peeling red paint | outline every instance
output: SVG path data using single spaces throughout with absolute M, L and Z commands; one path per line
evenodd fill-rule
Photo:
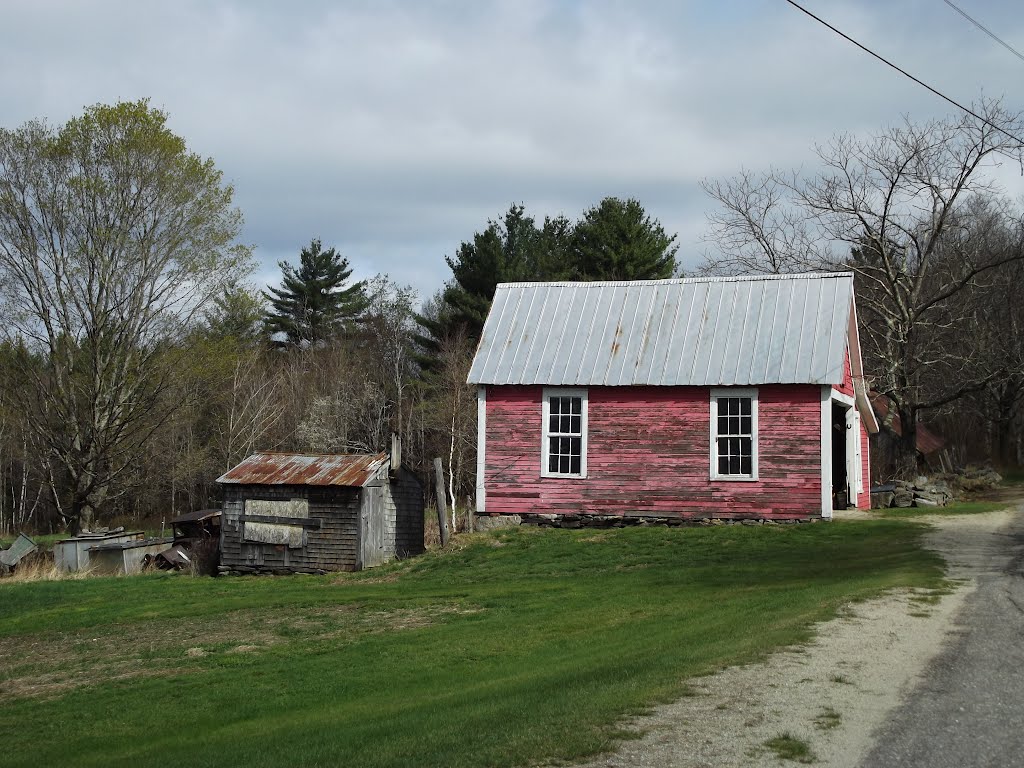
M 538 386 L 492 386 L 487 389 L 485 476 L 488 512 L 526 514 L 572 512 L 612 515 L 644 514 L 685 517 L 763 516 L 770 519 L 818 516 L 821 510 L 820 387 L 816 385 L 762 385 L 759 389 L 759 480 L 751 481 L 710 479 L 710 390 L 705 387 L 589 387 L 587 478 L 540 478 L 542 388 Z

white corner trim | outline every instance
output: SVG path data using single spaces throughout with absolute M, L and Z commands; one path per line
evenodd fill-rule
M 722 387 L 710 389 L 709 435 L 709 476 L 711 480 L 733 482 L 753 482 L 759 480 L 759 451 L 758 388 Z M 752 432 L 751 465 L 752 472 L 750 476 L 735 475 L 722 475 L 717 472 L 718 460 L 717 437 L 717 401 L 718 397 L 749 397 L 751 401 L 751 428 Z
M 588 433 L 588 422 L 589 400 L 587 388 L 544 387 L 542 391 L 541 430 L 540 477 L 545 478 L 587 478 Z M 550 397 L 581 397 L 581 441 L 580 474 L 553 473 L 548 471 L 549 445 L 549 433 Z
M 855 406 L 855 398 L 833 389 L 831 390 L 831 399 L 846 406 L 851 407 Z
M 821 513 L 823 518 L 832 518 L 831 471 L 831 407 L 833 391 L 831 387 L 826 385 L 821 387 L 821 455 L 820 459 L 821 471 Z
M 477 389 L 477 451 L 475 499 L 477 512 L 486 512 L 486 489 L 485 478 L 486 456 L 486 386 L 480 385 Z

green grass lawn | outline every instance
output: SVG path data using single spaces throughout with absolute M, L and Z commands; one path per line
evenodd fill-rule
M 203 578 L 165 575 L 0 585 L 0 765 L 129 766 L 164 764 L 187 766 L 510 766 L 577 758 L 613 747 L 622 718 L 684 693 L 686 678 L 760 657 L 779 646 L 807 640 L 811 623 L 831 617 L 840 605 L 895 587 L 935 588 L 942 583 L 941 560 L 919 547 L 923 527 L 893 520 L 809 525 L 582 531 L 524 529 L 471 537 L 462 547 L 362 573 L 323 577 Z
M 981 514 L 1007 508 L 1008 502 L 988 501 L 979 500 L 958 502 L 942 507 L 920 507 L 900 508 L 894 507 L 875 511 L 889 518 L 909 518 L 933 515 L 960 515 Z

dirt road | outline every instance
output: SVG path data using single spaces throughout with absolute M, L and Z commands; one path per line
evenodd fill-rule
M 904 766 L 967 768 L 974 766 L 1004 767 L 1024 764 L 1024 515 L 1018 514 L 1011 524 L 994 535 L 961 536 L 948 542 L 954 574 L 977 584 L 949 629 L 943 651 L 928 665 L 920 682 L 879 733 L 877 743 L 863 763 L 865 767 Z
M 807 747 L 816 765 L 854 768 L 893 765 L 1017 765 L 1023 760 L 1002 761 L 996 752 L 979 752 L 978 742 L 1001 741 L 1007 730 L 1006 718 L 1023 711 L 1024 686 L 1020 678 L 1021 613 L 1011 618 L 1004 604 L 994 615 L 987 606 L 999 600 L 1005 574 L 1015 568 L 1020 582 L 1022 513 L 1017 509 L 980 515 L 931 519 L 936 526 L 927 543 L 946 557 L 957 586 L 951 594 L 936 596 L 899 593 L 850 607 L 847 614 L 821 626 L 812 644 L 774 654 L 766 663 L 733 668 L 693 682 L 694 693 L 631 723 L 642 735 L 637 740 L 624 742 L 617 752 L 588 763 L 586 768 L 668 767 L 705 768 L 728 766 L 779 767 L 779 757 L 764 743 L 785 734 Z M 949 763 L 917 759 L 934 740 L 935 753 L 944 754 L 944 740 L 963 739 L 972 732 L 973 755 L 998 762 L 972 762 L 959 753 Z M 959 679 L 964 654 L 990 657 L 992 663 L 979 663 L 978 674 Z M 965 630 L 966 623 L 991 620 L 1004 625 L 997 633 Z M 1021 717 L 1017 715 L 1012 739 L 1006 745 L 1020 749 Z M 1004 599 L 1024 606 L 1024 596 L 1018 591 Z M 974 704 L 963 704 L 964 686 L 971 690 Z M 978 728 L 987 717 L 995 720 L 992 730 Z M 1005 674 L 1004 662 L 1015 667 L 1013 674 Z M 959 717 L 964 726 L 948 726 Z M 931 702 L 922 710 L 917 702 Z

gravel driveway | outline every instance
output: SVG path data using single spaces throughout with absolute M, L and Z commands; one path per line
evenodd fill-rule
M 926 542 L 948 559 L 951 577 L 959 580 L 955 591 L 930 604 L 905 591 L 851 606 L 844 615 L 820 626 L 816 639 L 806 646 L 778 652 L 764 663 L 732 668 L 691 682 L 695 694 L 663 706 L 627 724 L 642 734 L 638 739 L 621 743 L 618 751 L 585 764 L 585 768 L 764 766 L 775 768 L 784 763 L 763 744 L 784 733 L 809 744 L 816 765 L 847 767 L 901 765 L 1024 765 L 1024 757 L 1009 760 L 993 753 L 993 762 L 972 762 L 959 753 L 948 762 L 923 757 L 922 744 L 934 742 L 934 754 L 945 755 L 945 740 L 957 740 L 991 718 L 1000 717 L 964 751 L 979 756 L 977 742 L 995 742 L 1006 733 L 1006 716 L 1021 712 L 1021 613 L 994 634 L 982 629 L 970 631 L 966 622 L 1004 621 L 981 606 L 999 594 L 1001 574 L 1021 566 L 1021 511 L 1017 509 L 978 515 L 928 519 L 936 525 Z M 957 677 L 965 653 L 990 657 L 967 682 Z M 1022 730 L 1018 714 L 1011 744 L 1020 750 Z M 977 705 L 963 703 L 963 685 L 972 691 Z M 1005 674 L 1005 664 L 1016 665 L 1011 674 Z M 919 723 L 934 718 L 926 731 Z M 899 707 L 910 696 L 913 706 Z M 1023 607 L 1024 594 L 1013 598 Z
M 994 535 L 957 537 L 955 550 L 949 553 L 955 576 L 971 579 L 977 585 L 949 629 L 942 652 L 929 664 L 921 681 L 878 734 L 878 741 L 862 765 L 867 767 L 904 766 L 935 768 L 999 767 L 1024 765 L 1024 516 L 1018 514 L 1011 524 Z

